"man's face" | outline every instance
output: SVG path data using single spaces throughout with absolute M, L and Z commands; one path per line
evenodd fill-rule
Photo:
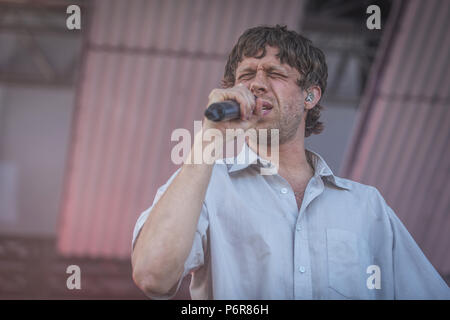
M 303 101 L 305 97 L 297 82 L 300 77 L 299 72 L 287 64 L 281 64 L 277 56 L 278 48 L 266 46 L 266 55 L 261 59 L 245 57 L 239 64 L 236 71 L 236 75 L 235 84 L 243 83 L 256 97 L 256 103 L 263 104 L 263 109 L 261 118 L 256 125 L 256 129 L 275 129 L 279 129 L 280 137 L 279 143 L 281 144 L 292 139 L 295 135 L 301 122 L 304 109 Z

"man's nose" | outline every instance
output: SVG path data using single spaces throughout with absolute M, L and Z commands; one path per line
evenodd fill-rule
M 259 94 L 267 92 L 267 87 L 266 80 L 262 72 L 258 72 L 255 76 L 251 84 L 250 85 L 250 91 L 254 94 Z

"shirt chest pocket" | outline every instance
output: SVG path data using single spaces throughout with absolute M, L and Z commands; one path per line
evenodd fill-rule
M 329 299 L 358 299 L 362 298 L 364 280 L 362 276 L 361 269 L 362 258 L 360 253 L 357 235 L 349 231 L 338 229 L 327 229 L 326 232 L 328 280 L 329 290 Z

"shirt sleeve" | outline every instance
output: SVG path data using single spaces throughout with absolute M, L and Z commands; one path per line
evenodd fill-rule
M 204 264 L 205 251 L 207 247 L 207 236 L 206 232 L 209 225 L 207 211 L 205 204 L 203 202 L 202 209 L 194 238 L 193 245 L 189 255 L 184 264 L 184 271 L 177 283 L 167 295 L 161 296 L 149 296 L 153 299 L 171 299 L 178 291 L 182 282 L 183 278 L 193 270 L 198 268 Z M 178 169 L 169 179 L 166 183 L 157 190 L 153 203 L 148 209 L 141 213 L 136 223 L 133 234 L 132 243 L 132 249 L 134 248 L 135 242 L 142 228 L 153 208 L 162 196 L 175 177 L 179 173 L 180 169 Z
M 394 299 L 406 300 L 407 299 L 450 299 L 450 290 L 446 283 L 426 257 L 406 228 L 390 207 L 385 203 L 384 199 L 381 198 L 384 205 L 384 209 L 388 216 L 390 222 L 393 235 L 392 252 L 394 290 Z

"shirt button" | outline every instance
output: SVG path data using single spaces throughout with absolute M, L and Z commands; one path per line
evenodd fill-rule
M 306 269 L 304 266 L 300 266 L 299 268 L 299 272 L 302 273 L 303 273 L 307 270 Z
M 301 230 L 301 226 L 299 224 L 296 228 L 297 231 L 300 231 Z
M 282 194 L 286 194 L 288 192 L 287 188 L 283 188 L 280 190 Z

